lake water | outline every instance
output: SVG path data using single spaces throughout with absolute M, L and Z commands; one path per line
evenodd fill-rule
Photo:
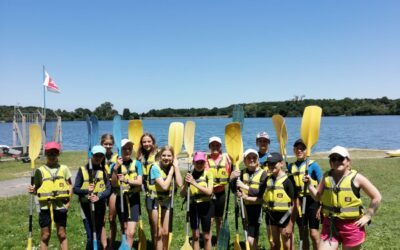
M 336 145 L 340 145 L 351 148 L 382 149 L 400 149 L 400 116 L 363 116 L 361 117 L 323 117 L 321 123 L 320 135 L 317 144 L 313 147 L 313 152 L 326 151 Z M 224 126 L 232 120 L 225 118 L 191 118 L 196 123 L 195 140 L 195 150 L 208 150 L 208 138 L 212 136 L 220 136 L 224 141 Z M 266 131 L 271 136 L 271 150 L 278 151 L 278 145 L 273 125 L 271 118 L 247 118 L 244 123 L 243 138 L 245 150 L 250 147 L 255 147 L 255 140 L 256 134 L 260 131 Z M 62 123 L 63 137 L 63 150 L 86 150 L 87 146 L 87 130 L 85 121 L 66 121 Z M 189 119 L 156 119 L 152 120 L 143 120 L 144 130 L 155 135 L 158 145 L 162 146 L 166 144 L 169 124 L 174 121 L 184 122 Z M 300 135 L 301 116 L 297 118 L 286 118 L 286 123 L 288 134 L 287 150 L 290 155 L 292 153 L 291 149 L 294 142 Z M 0 123 L 0 144 L 12 145 L 12 123 Z M 104 133 L 112 131 L 112 121 L 99 121 L 99 128 L 100 135 Z M 47 130 L 49 131 L 48 139 L 52 138 L 55 122 L 48 122 Z M 127 137 L 127 125 L 128 121 L 122 121 L 122 125 L 123 137 Z

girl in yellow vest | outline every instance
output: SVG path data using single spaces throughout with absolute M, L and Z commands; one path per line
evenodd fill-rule
M 210 170 L 205 170 L 206 159 L 207 161 L 206 155 L 202 152 L 196 152 L 193 159 L 194 169 L 191 173 L 187 173 L 185 180 L 185 184 L 181 191 L 181 196 L 186 197 L 187 193 L 187 186 L 190 185 L 190 201 L 185 201 L 190 203 L 190 223 L 192 231 L 192 246 L 194 250 L 200 249 L 200 224 L 201 224 L 205 250 L 211 250 L 212 245 L 211 238 L 211 216 L 213 203 L 211 201 L 211 197 L 213 189 L 213 176 Z
M 207 158 L 207 162 L 206 169 L 209 169 L 213 174 L 214 178 L 213 199 L 212 197 L 213 208 L 211 225 L 213 225 L 215 218 L 216 222 L 216 239 L 218 239 L 219 232 L 222 222 L 222 218 L 224 213 L 225 207 L 226 194 L 225 187 L 228 182 L 231 171 L 231 164 L 228 156 L 222 153 L 222 140 L 218 137 L 214 136 L 209 139 L 209 145 L 210 153 Z
M 106 153 L 102 164 L 107 175 L 111 183 L 111 168 L 113 168 L 117 159 L 117 154 L 114 154 L 112 150 L 115 143 L 114 138 L 112 134 L 102 134 L 100 144 L 106 149 Z M 109 210 L 108 218 L 110 231 L 110 237 L 108 241 L 112 250 L 114 247 L 113 242 L 114 244 L 117 229 L 116 228 L 116 194 L 119 191 L 115 189 L 111 189 L 111 194 L 109 195 L 107 203 Z M 104 222 L 103 226 L 101 238 L 102 244 L 107 243 L 107 234 L 105 228 Z
M 67 219 L 67 214 L 72 194 L 72 190 L 71 173 L 68 167 L 64 165 L 60 165 L 58 161 L 58 157 L 60 153 L 61 145 L 55 142 L 49 142 L 45 144 L 46 164 L 38 168 L 35 172 L 34 181 L 34 185 L 29 185 L 28 190 L 31 193 L 35 192 L 38 197 L 40 206 L 39 221 L 41 229 L 41 249 L 48 249 L 48 246 L 51 234 L 51 214 L 53 214 L 53 218 L 56 226 L 57 234 L 60 243 L 61 249 L 65 250 L 68 249 L 68 245 L 66 233 Z
M 241 171 L 237 170 L 233 171 L 230 178 L 232 180 L 237 179 L 236 184 L 237 188 L 237 196 L 243 198 L 246 215 L 246 226 L 248 234 L 247 241 L 249 242 L 251 249 L 258 249 L 258 243 L 259 229 L 262 218 L 262 199 L 266 186 L 267 173 L 260 167 L 259 163 L 258 152 L 253 149 L 249 149 L 244 152 L 244 163 L 246 168 Z
M 342 243 L 344 249 L 360 249 L 362 243 L 366 240 L 365 227 L 375 213 L 381 201 L 381 195 L 377 188 L 365 177 L 356 171 L 351 169 L 351 162 L 349 153 L 344 147 L 336 146 L 330 150 L 329 159 L 331 170 L 324 174 L 322 181 L 316 189 L 313 185 L 308 185 L 311 195 L 322 202 L 322 208 L 324 216 L 319 249 L 338 249 L 340 243 Z M 364 212 L 360 195 L 360 190 L 364 191 L 371 200 L 368 209 Z M 311 182 L 310 176 L 306 175 L 303 179 L 306 184 Z
M 116 199 L 116 209 L 120 222 L 124 229 L 128 245 L 132 248 L 137 223 L 139 219 L 140 201 L 140 194 L 142 182 L 142 167 L 140 161 L 131 158 L 133 151 L 133 142 L 127 139 L 122 139 L 121 143 L 122 155 L 117 160 L 113 169 L 112 178 L 112 186 L 119 190 Z M 124 198 L 124 213 L 122 215 L 120 198 Z M 120 193 L 122 188 L 122 194 Z
M 148 179 L 150 168 L 156 161 L 156 156 L 158 151 L 155 138 L 152 134 L 148 133 L 144 133 L 140 139 L 140 144 L 137 155 L 137 159 L 142 163 L 143 175 L 143 186 L 146 193 L 145 202 L 148 214 L 149 224 L 150 226 L 151 222 L 151 218 L 152 208 L 151 209 L 152 200 L 148 192 Z M 153 227 L 150 227 L 151 231 L 152 242 L 155 242 L 154 238 L 156 233 L 153 231 Z
M 288 173 L 293 176 L 294 184 L 296 189 L 297 199 L 297 207 L 298 211 L 301 211 L 303 199 L 304 196 L 306 200 L 305 214 L 300 216 L 299 212 L 296 220 L 299 230 L 299 236 L 303 241 L 303 249 L 310 249 L 310 243 L 309 238 L 310 236 L 313 249 L 316 250 L 318 247 L 320 239 L 319 227 L 320 223 L 320 210 L 321 208 L 319 202 L 314 200 L 310 195 L 308 191 L 304 192 L 304 184 L 302 179 L 307 170 L 312 179 L 312 184 L 316 187 L 321 180 L 323 175 L 320 167 L 316 161 L 309 160 L 307 167 L 307 147 L 301 138 L 295 141 L 293 148 L 293 152 L 296 157 L 296 161 L 288 165 Z M 303 219 L 305 223 L 303 226 Z
M 294 209 L 296 195 L 295 194 L 295 190 L 292 178 L 289 178 L 283 169 L 284 167 L 284 162 L 281 154 L 273 152 L 269 155 L 266 162 L 271 175 L 267 180 L 267 186 L 263 197 L 265 210 L 266 210 L 266 221 L 267 227 L 269 227 L 271 231 L 273 243 L 271 245 L 271 249 L 277 249 L 275 250 L 283 249 L 288 250 L 293 248 L 293 227 L 296 216 L 296 210 Z M 282 240 L 282 248 L 281 247 L 281 238 Z
M 168 249 L 169 209 L 170 209 L 173 177 L 178 187 L 182 187 L 182 179 L 179 168 L 178 162 L 175 158 L 173 147 L 166 146 L 161 148 L 159 153 L 160 159 L 158 163 L 151 165 L 149 173 L 149 184 L 148 186 L 150 198 L 151 198 L 147 205 L 152 211 L 151 214 L 151 226 L 154 233 L 155 231 L 155 236 L 154 249 L 160 250 L 164 249 L 164 250 Z M 159 212 L 161 217 L 159 224 Z M 161 208 L 161 212 L 157 210 Z
M 104 230 L 104 218 L 105 216 L 107 199 L 111 192 L 111 188 L 108 176 L 106 174 L 101 164 L 105 157 L 106 150 L 103 146 L 97 145 L 92 148 L 92 156 L 91 160 L 93 169 L 89 170 L 89 163 L 79 169 L 76 176 L 73 190 L 75 194 L 79 196 L 79 201 L 89 224 L 87 229 L 85 225 L 85 230 L 90 230 L 86 232 L 89 237 L 87 240 L 86 249 L 93 249 L 93 224 L 91 214 L 91 209 L 90 202 L 95 203 L 95 212 L 94 216 L 97 236 L 97 241 L 102 244 L 103 249 L 106 249 L 107 245 L 107 241 L 101 241 L 102 230 Z

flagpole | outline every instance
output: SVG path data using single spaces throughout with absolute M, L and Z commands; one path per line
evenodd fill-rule
M 43 116 L 44 122 L 44 127 L 43 127 L 45 138 L 46 138 L 47 129 L 46 128 L 46 86 L 43 86 L 43 90 L 44 104 Z M 43 83 L 45 80 L 45 67 L 43 64 Z

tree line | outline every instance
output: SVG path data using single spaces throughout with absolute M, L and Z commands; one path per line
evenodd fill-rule
M 242 103 L 245 117 L 270 117 L 275 114 L 280 114 L 285 117 L 301 117 L 305 107 L 311 105 L 319 105 L 323 110 L 323 116 L 355 116 L 378 115 L 400 115 L 400 99 L 389 99 L 385 97 L 373 99 L 357 99 L 345 98 L 340 100 L 330 99 L 304 99 L 296 97 L 291 100 L 272 102 Z M 140 113 L 132 112 L 127 108 L 123 108 L 122 118 L 127 120 L 143 118 L 170 117 L 213 117 L 220 116 L 231 117 L 234 105 L 220 108 L 215 107 L 211 108 L 188 108 L 174 109 L 170 108 L 160 109 L 152 109 L 147 112 Z M 47 119 L 51 120 L 56 119 L 56 115 L 61 116 L 64 121 L 85 120 L 87 115 L 96 115 L 99 120 L 111 120 L 118 112 L 110 102 L 104 102 L 92 111 L 86 108 L 78 108 L 73 111 L 69 111 L 58 109 L 56 110 L 46 109 Z M 0 121 L 4 121 L 8 122 L 12 121 L 14 112 L 14 106 L 0 106 Z M 19 107 L 22 113 L 42 112 L 42 107 Z

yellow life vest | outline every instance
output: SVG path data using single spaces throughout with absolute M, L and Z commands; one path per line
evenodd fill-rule
M 64 177 L 64 173 L 68 167 L 64 165 L 60 165 L 57 170 L 53 176 L 50 170 L 47 166 L 42 166 L 38 168 L 41 173 L 42 177 L 42 183 L 37 192 L 38 197 L 39 201 L 57 200 L 58 199 L 68 200 L 70 197 L 70 185 Z
M 306 193 L 304 195 L 304 185 L 303 178 L 305 174 L 306 168 L 306 161 L 303 161 L 299 167 L 294 163 L 292 163 L 290 164 L 291 168 L 291 172 L 290 172 L 293 176 L 295 182 L 295 186 L 297 190 L 298 194 L 299 197 L 303 197 L 305 195 L 309 195 L 309 191 L 307 187 L 306 189 Z M 311 178 L 311 185 L 314 185 L 312 186 L 317 187 L 318 183 L 317 180 L 315 180 Z M 310 165 L 314 162 L 313 160 L 309 160 L 309 165 Z
M 147 195 L 153 199 L 164 200 L 170 197 L 172 193 L 172 182 L 171 184 L 167 192 L 164 190 L 157 184 L 155 179 L 151 179 L 151 168 L 157 168 L 160 173 L 161 173 L 161 176 L 165 182 L 166 178 L 167 180 L 167 174 L 160 168 L 158 164 L 154 164 L 150 167 L 149 172 L 149 177 L 148 190 L 149 188 Z
M 326 217 L 330 215 L 342 219 L 354 219 L 359 218 L 363 215 L 363 210 L 361 198 L 356 195 L 353 191 L 352 186 L 353 180 L 358 172 L 352 169 L 349 174 L 345 176 L 336 184 L 333 178 L 328 171 L 324 176 L 325 186 L 321 198 L 323 213 Z
M 243 170 L 243 183 L 253 189 L 257 189 L 258 191 L 260 183 L 262 174 L 263 174 L 264 170 L 259 167 L 258 167 L 250 178 L 249 174 L 245 171 L 247 170 Z M 256 202 L 244 200 L 245 205 L 250 204 L 262 204 L 262 201 L 256 201 Z M 242 192 L 247 195 L 248 195 L 248 190 L 243 189 Z
M 105 171 L 110 178 L 111 178 L 111 165 L 116 163 L 118 155 L 117 154 L 113 154 L 109 160 L 105 159 Z
M 136 160 L 131 160 L 130 164 L 129 162 L 129 167 L 124 164 L 121 165 L 120 170 L 121 170 L 120 174 L 123 174 L 125 179 L 129 180 L 130 181 L 136 180 L 138 175 L 136 168 Z M 141 188 L 141 186 L 132 186 L 126 183 L 118 181 L 118 188 L 121 184 L 122 188 L 122 192 L 124 193 L 128 192 L 129 193 L 136 193 L 140 192 Z
M 218 164 L 212 159 L 210 155 L 207 156 L 207 158 L 209 166 L 209 172 L 210 170 L 214 177 L 214 188 L 218 186 L 223 186 L 227 184 L 229 180 L 229 174 L 226 169 L 226 165 L 227 159 L 226 155 L 222 154 L 221 159 Z
M 106 187 L 104 180 L 104 176 L 103 172 L 104 171 L 98 170 L 93 180 L 93 182 L 95 185 L 93 192 L 95 195 L 99 196 L 105 191 Z M 89 173 L 86 167 L 81 167 L 81 170 L 83 178 L 83 182 L 81 188 L 81 190 L 88 190 L 89 182 Z M 82 202 L 88 202 L 88 195 L 84 195 L 86 196 L 80 196 L 79 199 Z
M 190 193 L 191 201 L 197 203 L 209 201 L 211 200 L 211 195 L 207 195 L 202 192 L 197 188 L 194 185 L 190 185 Z M 196 181 L 197 184 L 202 187 L 208 187 L 208 181 L 213 179 L 212 173 L 208 170 L 204 170 L 202 174 Z
M 143 179 L 143 183 L 146 190 L 149 188 L 147 187 L 149 179 L 148 178 L 151 166 L 155 163 L 155 161 L 156 153 L 152 154 L 151 153 L 146 161 L 144 157 L 142 154 L 141 164 L 142 162 Z
M 283 183 L 288 177 L 286 174 L 274 180 L 271 176 L 269 179 L 268 177 L 266 190 L 263 197 L 264 204 L 262 205 L 266 208 L 271 211 L 284 212 L 288 211 L 290 209 L 292 202 L 291 198 L 288 196 L 289 195 L 285 192 Z

